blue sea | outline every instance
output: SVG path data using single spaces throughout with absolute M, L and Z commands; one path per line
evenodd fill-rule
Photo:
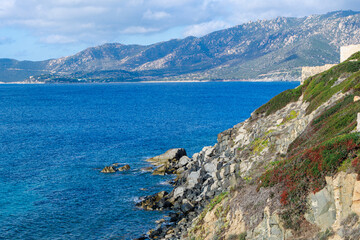
M 139 197 L 163 190 L 172 190 L 167 182 L 172 176 L 153 176 L 147 172 L 142 172 L 140 168 L 149 166 L 145 159 L 162 153 L 171 148 L 184 147 L 190 156 L 204 147 L 216 143 L 217 134 L 248 118 L 251 112 L 280 92 L 297 86 L 298 82 L 251 83 L 247 82 L 211 82 L 207 83 L 152 83 L 67 85 L 0 85 L 0 239 L 131 239 L 139 236 L 155 226 L 154 220 L 163 218 L 167 214 L 163 212 L 139 210 L 134 206 Z M 108 174 L 99 173 L 103 167 L 112 163 L 129 164 L 132 169 L 127 172 Z

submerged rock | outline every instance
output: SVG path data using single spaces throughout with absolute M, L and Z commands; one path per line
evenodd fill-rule
M 101 171 L 103 173 L 114 173 L 118 171 L 125 171 L 130 170 L 130 166 L 127 164 L 121 167 L 117 168 L 116 167 L 120 164 L 116 163 L 109 166 L 104 167 Z
M 100 171 L 103 173 L 115 173 L 116 171 L 115 167 L 113 166 L 106 166 L 105 168 Z
M 145 172 L 149 172 L 153 171 L 153 167 L 143 167 L 145 168 L 141 168 L 140 170 Z
M 117 169 L 119 171 L 125 171 L 130 170 L 130 166 L 127 164 Z

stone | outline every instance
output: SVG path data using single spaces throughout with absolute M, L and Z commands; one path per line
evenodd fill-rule
M 166 221 L 164 220 L 166 219 L 162 219 L 154 221 L 158 224 L 160 224 Z
M 354 189 L 353 193 L 352 202 L 351 210 L 355 213 L 360 216 L 360 181 L 356 181 L 354 185 Z
M 167 167 L 165 165 L 161 165 L 155 169 L 153 173 L 153 175 L 165 175 L 166 171 L 167 171 Z
M 352 195 L 354 190 L 354 185 L 356 181 L 356 174 L 347 174 L 344 172 L 340 172 L 333 178 L 326 177 L 327 184 L 331 185 L 333 189 L 333 193 L 335 202 L 336 212 L 336 220 L 332 227 L 336 230 L 341 227 L 341 222 L 348 217 L 351 212 L 352 199 Z
M 193 210 L 194 209 L 194 205 L 188 200 L 187 199 L 183 199 L 182 204 L 180 208 L 183 213 L 187 213 Z
M 146 167 L 139 169 L 144 172 L 149 172 L 153 171 L 153 167 Z
M 316 193 L 309 196 L 310 202 L 310 207 L 308 213 L 305 214 L 305 218 L 311 223 L 315 224 L 318 226 L 320 226 L 323 231 L 327 229 L 332 226 L 336 219 L 336 212 L 335 205 L 332 194 L 327 190 L 329 189 L 325 188 L 320 191 Z
M 117 169 L 119 171 L 126 171 L 130 170 L 130 166 L 127 164 Z
M 185 190 L 184 187 L 176 187 L 178 188 L 174 189 L 174 192 L 173 197 L 176 199 L 183 196 Z
M 204 166 L 205 171 L 211 174 L 212 173 L 216 171 L 217 169 L 215 164 L 213 163 L 206 163 Z
M 165 203 L 163 202 L 166 202 L 164 198 L 167 197 L 168 193 L 166 191 L 162 191 L 160 192 L 146 197 L 141 201 L 135 205 L 146 210 L 159 210 L 164 208 L 165 207 Z
M 179 160 L 182 156 L 186 156 L 186 152 L 185 149 L 181 148 L 174 148 L 176 149 L 171 149 L 167 151 L 163 154 L 156 156 L 152 158 L 147 159 L 146 161 L 150 162 L 155 165 L 161 165 L 168 162 L 172 160 Z
M 105 168 L 100 171 L 103 173 L 115 173 L 116 171 L 115 167 L 111 166 L 106 166 Z
M 179 161 L 178 165 L 180 166 L 178 167 L 183 167 L 187 165 L 190 161 L 190 158 L 186 156 L 182 156 Z
M 198 184 L 200 176 L 200 171 L 195 171 L 197 172 L 191 172 L 187 178 L 188 186 L 187 184 L 188 188 L 192 188 L 197 184 Z

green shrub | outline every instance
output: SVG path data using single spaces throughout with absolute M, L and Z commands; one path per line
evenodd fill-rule
M 324 142 L 315 147 L 306 150 L 292 157 L 279 162 L 271 169 L 266 171 L 260 178 L 258 188 L 263 187 L 268 187 L 280 184 L 284 187 L 280 197 L 281 204 L 287 207 L 283 214 L 283 218 L 287 227 L 292 228 L 296 228 L 301 218 L 299 218 L 306 210 L 306 197 L 309 192 L 317 192 L 325 186 L 325 176 L 329 175 L 333 176 L 341 165 L 347 158 L 360 149 L 360 133 L 353 133 L 340 136 Z M 354 168 L 360 170 L 360 161 L 355 158 L 352 164 Z
M 297 101 L 301 95 L 302 93 L 302 86 L 299 86 L 298 88 L 292 89 L 287 90 L 279 94 L 273 98 L 268 102 L 255 111 L 255 114 L 261 114 L 265 113 L 265 116 L 267 116 L 286 106 L 288 103 Z
M 208 207 L 208 211 L 211 211 L 218 203 L 222 202 L 222 200 L 228 196 L 228 192 L 224 192 L 220 194 L 215 197 L 210 203 Z

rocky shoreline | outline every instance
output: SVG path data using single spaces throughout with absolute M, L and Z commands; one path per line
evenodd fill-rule
M 224 146 L 219 144 L 214 147 L 206 147 L 199 153 L 194 154 L 190 159 L 186 154 L 186 150 L 181 148 L 175 149 L 171 149 L 161 155 L 145 160 L 158 167 L 153 172 L 154 175 L 173 174 L 177 176 L 173 183 L 174 189 L 170 193 L 163 191 L 143 198 L 136 206 L 146 210 L 171 210 L 171 213 L 167 221 L 160 221 L 157 227 L 138 239 L 181 239 L 187 237 L 183 235 L 191 225 L 192 220 L 197 217 L 212 198 L 221 193 L 235 183 L 236 179 L 235 174 L 239 169 L 239 165 L 233 161 L 229 161 L 232 153 L 228 152 L 223 156 L 211 162 L 204 161 L 214 156 L 221 151 Z M 228 143 L 225 140 L 223 144 Z
M 276 112 L 267 116 L 254 112 L 249 119 L 219 134 L 217 143 L 213 146 L 205 147 L 198 153 L 194 154 L 191 158 L 187 157 L 184 149 L 172 149 L 163 154 L 147 160 L 157 167 L 152 174 L 175 174 L 176 178 L 173 183 L 174 189 L 169 193 L 164 191 L 144 198 L 137 206 L 146 210 L 170 210 L 169 218 L 165 220 L 160 220 L 156 228 L 149 231 L 138 239 L 198 239 L 213 239 L 217 236 L 223 236 L 220 239 L 298 239 L 299 233 L 285 227 L 280 217 L 284 210 L 280 197 L 273 197 L 281 194 L 279 186 L 257 189 L 258 179 L 265 170 L 283 159 L 291 143 L 300 136 L 311 122 L 322 113 L 344 99 L 348 95 L 339 93 L 334 95 L 320 107 L 310 114 L 306 114 L 307 103 L 300 97 L 298 101 L 292 102 Z M 321 228 L 324 232 L 322 219 L 328 219 L 328 215 L 322 213 L 328 204 L 336 204 L 336 197 L 327 197 L 321 196 L 309 198 L 308 202 L 309 206 L 325 202 L 322 211 L 315 208 L 307 210 L 306 216 L 312 216 L 308 222 L 313 222 L 308 226 L 300 226 L 308 230 L 303 232 L 304 239 L 318 239 L 309 237 Z M 360 180 L 359 188 L 350 190 L 342 198 L 349 202 L 360 189 Z M 352 214 L 350 210 L 339 208 L 336 213 L 343 211 L 347 211 L 343 218 Z M 355 231 L 357 223 L 346 231 Z M 353 175 L 347 175 L 355 180 L 357 174 Z M 336 180 L 327 180 L 329 183 Z M 328 188 L 337 188 L 330 185 Z M 336 221 L 330 218 L 329 222 Z M 317 227 L 316 222 L 321 222 Z
M 147 210 L 170 210 L 169 219 L 159 221 L 157 227 L 138 239 L 251 239 L 255 240 L 324 239 L 332 240 L 349 239 L 355 240 L 360 239 L 360 134 L 357 129 L 357 115 L 360 111 L 360 102 L 356 100 L 360 94 L 360 51 L 350 59 L 334 67 L 328 71 L 309 78 L 298 88 L 286 91 L 278 95 L 252 113 L 250 118 L 219 134 L 215 146 L 205 147 L 191 157 L 186 156 L 185 149 L 172 149 L 161 155 L 148 159 L 156 168 L 152 174 L 174 174 L 173 189 L 170 193 L 164 191 L 144 198 L 137 206 Z

